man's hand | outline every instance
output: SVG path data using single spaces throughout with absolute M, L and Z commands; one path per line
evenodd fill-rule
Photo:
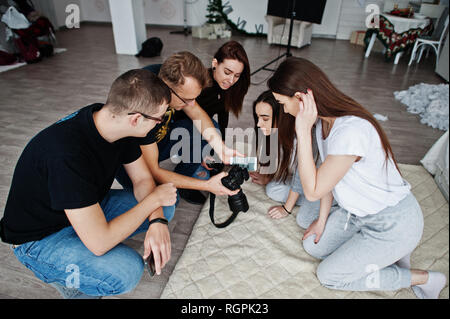
M 172 183 L 166 183 L 168 184 L 163 184 L 156 187 L 151 194 L 156 197 L 160 204 L 160 206 L 171 206 L 175 205 L 177 197 L 177 191 L 176 187 L 174 187 Z
M 208 191 L 215 194 L 215 195 L 220 196 L 226 195 L 231 196 L 236 195 L 239 191 L 239 189 L 235 190 L 234 191 L 230 190 L 224 186 L 223 185 L 221 181 L 222 178 L 228 175 L 228 173 L 224 172 L 222 172 L 214 176 L 207 181 L 208 187 Z
M 156 274 L 161 275 L 161 270 L 169 260 L 171 255 L 171 247 L 170 234 L 167 225 L 157 222 L 152 224 L 151 224 L 146 234 L 144 242 L 144 260 L 153 252 Z M 177 191 L 171 182 L 157 186 L 149 196 L 155 196 L 155 200 L 158 200 L 160 206 L 170 206 L 175 205 L 177 197 Z M 162 217 L 152 214 L 150 218 L 152 219 Z
M 223 144 L 221 151 L 223 152 L 218 152 L 219 155 L 220 153 L 220 158 L 224 164 L 230 164 L 231 162 L 231 158 L 234 157 L 246 157 L 245 155 L 240 153 L 236 150 L 229 148 Z
M 146 234 L 144 242 L 144 261 L 150 254 L 150 252 L 153 252 L 156 273 L 159 275 L 161 274 L 161 269 L 165 267 L 171 256 L 171 243 L 169 231 L 168 226 L 164 224 L 158 222 L 151 224 Z

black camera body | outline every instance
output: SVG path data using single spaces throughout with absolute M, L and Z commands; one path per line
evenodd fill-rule
M 243 183 L 249 179 L 249 174 L 247 168 L 244 168 L 238 165 L 225 166 L 224 164 L 220 163 L 207 163 L 208 167 L 211 168 L 210 175 L 214 176 L 225 170 L 229 174 L 221 179 L 222 185 L 231 190 L 236 190 L 240 188 Z M 233 212 L 233 220 L 238 212 L 247 212 L 249 208 L 248 202 L 246 197 L 241 188 L 240 190 L 236 195 L 228 196 L 228 202 L 230 210 Z M 213 224 L 214 222 L 212 218 Z

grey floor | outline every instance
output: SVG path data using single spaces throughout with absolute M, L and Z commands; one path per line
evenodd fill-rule
M 173 52 L 187 50 L 199 56 L 208 67 L 214 53 L 225 40 L 204 40 L 170 34 L 171 28 L 148 27 L 148 36 L 159 36 L 165 45 L 160 57 L 138 59 L 132 56 L 116 55 L 114 51 L 114 43 L 111 25 L 106 24 L 82 24 L 80 29 L 57 31 L 58 47 L 68 48 L 67 52 L 60 54 L 34 65 L 29 65 L 0 74 L 0 166 L 0 218 L 2 215 L 16 162 L 27 142 L 38 132 L 64 116 L 88 104 L 105 101 L 111 83 L 118 75 L 132 68 L 140 68 L 151 63 L 160 63 Z M 417 164 L 431 146 L 444 132 L 429 127 L 419 122 L 419 117 L 406 112 L 406 108 L 394 99 L 393 92 L 420 83 L 438 84 L 445 82 L 434 73 L 434 56 L 417 65 L 407 66 L 408 58 L 404 57 L 396 67 L 392 62 L 386 63 L 381 53 L 372 53 L 369 59 L 364 59 L 364 49 L 347 41 L 314 38 L 311 46 L 292 50 L 293 55 L 308 58 L 324 70 L 337 87 L 358 101 L 372 112 L 388 116 L 389 120 L 381 123 L 391 141 L 398 163 Z M 172 243 L 172 258 L 160 277 L 151 278 L 145 273 L 138 287 L 131 293 L 114 298 L 159 298 L 164 287 L 179 257 L 182 253 L 201 208 L 182 201 L 170 226 Z M 42 283 L 28 270 L 17 261 L 8 245 L 0 243 L 0 298 L 60 298 L 56 290 Z M 286 50 L 277 46 L 269 46 L 264 38 L 236 37 L 232 38 L 240 41 L 246 49 L 252 68 L 256 69 Z M 255 75 L 244 104 L 244 110 L 239 118 L 230 117 L 230 127 L 254 127 L 251 109 L 252 102 L 266 87 L 265 83 L 271 72 L 263 71 Z M 143 252 L 142 235 L 125 242 L 139 252 Z

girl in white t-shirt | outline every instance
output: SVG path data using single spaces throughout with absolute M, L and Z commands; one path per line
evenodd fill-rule
M 278 101 L 283 104 L 284 113 L 279 122 L 284 123 L 283 116 L 296 120 L 290 134 L 297 136 L 297 158 L 299 175 L 306 198 L 311 201 L 321 200 L 319 216 L 307 229 L 303 238 L 303 246 L 308 253 L 322 260 L 317 270 L 318 279 L 324 286 L 335 289 L 356 291 L 377 290 L 396 290 L 412 286 L 418 298 L 438 298 L 440 292 L 446 283 L 446 275 L 436 272 L 410 269 L 410 255 L 420 241 L 423 230 L 423 215 L 420 207 L 410 190 L 410 185 L 402 178 L 386 135 L 372 114 L 355 101 L 338 90 L 317 66 L 305 59 L 291 57 L 283 62 L 268 82 L 269 87 Z M 314 125 L 322 165 L 317 169 L 313 160 L 312 141 L 312 130 Z M 331 208 L 333 197 L 340 206 Z

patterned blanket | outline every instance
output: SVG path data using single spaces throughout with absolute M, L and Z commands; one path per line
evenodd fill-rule
M 428 35 L 432 33 L 434 28 L 432 23 L 423 29 L 418 28 L 409 30 L 402 33 L 395 33 L 393 24 L 385 17 L 381 15 L 379 17 L 380 21 L 380 25 L 379 29 L 368 29 L 364 38 L 364 42 L 367 47 L 373 33 L 377 33 L 377 38 L 382 42 L 386 49 L 385 56 L 386 60 L 389 60 L 399 52 L 404 51 L 408 49 L 414 45 L 416 39 L 420 36 Z

